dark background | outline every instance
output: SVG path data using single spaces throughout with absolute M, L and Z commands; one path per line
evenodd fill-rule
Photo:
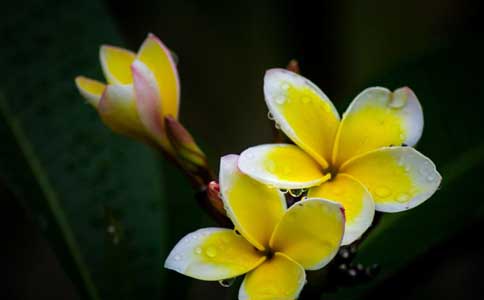
M 444 176 L 443 188 L 425 204 L 409 212 L 386 216 L 362 247 L 357 261 L 382 264 L 382 272 L 373 282 L 325 294 L 323 299 L 370 299 L 378 295 L 395 299 L 478 299 L 482 297 L 484 206 L 481 186 L 484 155 L 482 115 L 484 98 L 484 57 L 483 12 L 479 1 L 438 0 L 420 1 L 229 1 L 76 1 L 42 1 L 19 1 L 4 3 L 0 14 L 1 64 L 0 98 L 9 105 L 0 123 L 0 199 L 2 204 L 3 274 L 7 299 L 71 299 L 88 298 L 83 278 L 67 249 L 63 227 L 59 223 L 59 212 L 63 210 L 101 299 L 117 298 L 236 299 L 237 288 L 224 289 L 216 283 L 203 283 L 161 269 L 161 262 L 178 239 L 190 231 L 213 224 L 208 218 L 200 216 L 187 183 L 181 175 L 144 146 L 115 135 L 105 128 L 90 107 L 84 105 L 73 84 L 73 77 L 79 74 L 102 79 L 97 53 L 100 44 L 107 43 L 136 50 L 149 31 L 155 33 L 178 55 L 182 90 L 181 120 L 201 144 L 216 169 L 220 155 L 240 152 L 246 147 L 272 141 L 273 125 L 268 119 L 262 92 L 262 79 L 266 69 L 285 66 L 292 57 L 299 60 L 302 74 L 318 85 L 332 100 L 341 112 L 359 91 L 369 86 L 379 85 L 394 89 L 407 84 L 415 91 L 424 108 L 425 128 L 423 137 L 417 148 L 434 161 Z M 120 247 L 113 247 L 103 229 L 106 224 L 119 224 L 122 240 Z

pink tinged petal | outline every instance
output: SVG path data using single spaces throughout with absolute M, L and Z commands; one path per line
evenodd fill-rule
M 153 73 L 158 84 L 161 97 L 163 99 L 162 106 L 164 116 L 170 115 L 176 118 L 178 118 L 180 90 L 177 67 L 169 50 L 154 34 L 149 34 L 138 51 L 137 59 L 144 63 Z
M 132 76 L 130 66 L 133 62 L 135 58 L 135 54 L 128 50 L 122 48 L 106 45 L 101 46 L 99 54 L 102 68 L 107 81 L 111 84 L 128 84 L 132 83 Z
M 144 63 L 136 59 L 131 66 L 133 77 L 133 84 L 136 98 L 135 96 L 138 111 L 141 121 L 154 138 L 160 142 L 167 142 L 161 118 L 160 96 L 157 84 L 153 74 Z

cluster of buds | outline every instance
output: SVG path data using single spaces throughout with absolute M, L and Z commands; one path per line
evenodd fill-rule
M 180 88 L 176 60 L 172 52 L 153 34 L 149 34 L 137 53 L 118 47 L 106 45 L 101 46 L 99 54 L 102 68 L 107 84 L 79 75 L 75 80 L 77 87 L 88 103 L 94 107 L 105 124 L 115 132 L 138 140 L 162 152 L 165 157 L 181 169 L 196 190 L 201 204 L 219 223 L 227 221 L 218 193 L 213 191 L 214 185 L 209 185 L 214 179 L 213 173 L 208 164 L 207 157 L 197 144 L 192 135 L 178 120 L 180 97 Z

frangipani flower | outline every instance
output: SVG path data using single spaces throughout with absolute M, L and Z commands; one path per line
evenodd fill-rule
M 328 98 L 320 89 L 307 79 L 295 73 L 282 69 L 272 69 L 267 72 L 264 79 L 264 94 L 270 113 L 281 129 L 296 145 L 284 144 L 271 144 L 252 147 L 242 153 L 239 162 L 239 168 L 246 174 L 266 184 L 283 189 L 296 189 L 309 188 L 308 197 L 321 197 L 338 202 L 345 208 L 346 218 L 346 229 L 342 245 L 348 244 L 359 238 L 372 223 L 375 209 L 384 212 L 398 212 L 415 207 L 430 197 L 437 189 L 441 181 L 441 177 L 432 161 L 411 147 L 415 145 L 421 136 L 423 128 L 423 113 L 419 102 L 412 90 L 406 87 L 398 89 L 393 92 L 381 87 L 374 87 L 366 89 L 357 96 L 343 115 L 342 121 L 335 108 Z
M 258 182 L 240 172 L 237 167 L 238 155 L 229 155 L 221 158 L 220 175 L 220 186 L 226 212 L 233 222 L 238 233 L 234 230 L 221 228 L 204 228 L 189 234 L 182 239 L 170 253 L 165 263 L 165 267 L 194 278 L 213 281 L 231 278 L 247 273 L 239 291 L 239 299 L 270 299 L 291 300 L 297 298 L 305 282 L 305 270 L 317 270 L 326 265 L 335 255 L 340 245 L 344 230 L 344 212 L 339 204 L 321 199 L 309 199 L 287 209 L 284 195 L 278 190 Z
M 112 46 L 103 45 L 100 49 L 100 59 L 102 68 L 108 84 L 102 83 L 79 75 L 75 80 L 77 87 L 89 104 L 96 108 L 104 123 L 115 132 L 139 139 L 151 144 L 159 144 L 167 151 L 171 152 L 171 146 L 167 138 L 163 120 L 165 116 L 178 117 L 180 88 L 177 70 L 173 59 L 169 51 L 155 35 L 149 34 L 136 54 L 128 50 Z

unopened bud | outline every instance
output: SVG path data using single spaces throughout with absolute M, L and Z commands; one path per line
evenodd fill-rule
M 207 158 L 203 152 L 198 146 L 192 136 L 185 127 L 174 118 L 170 116 L 165 117 L 165 122 L 166 130 L 168 138 L 172 145 L 178 158 L 179 158 L 184 168 L 191 172 L 195 172 L 201 168 L 206 169 L 208 168 L 207 162 Z
M 212 206 L 220 213 L 224 215 L 226 214 L 224 207 L 223 201 L 221 198 L 220 192 L 220 188 L 219 184 L 215 181 L 211 181 L 207 186 L 207 196 Z
M 300 74 L 300 69 L 298 61 L 294 59 L 293 59 L 291 60 L 290 60 L 286 68 L 286 69 L 295 73 Z

